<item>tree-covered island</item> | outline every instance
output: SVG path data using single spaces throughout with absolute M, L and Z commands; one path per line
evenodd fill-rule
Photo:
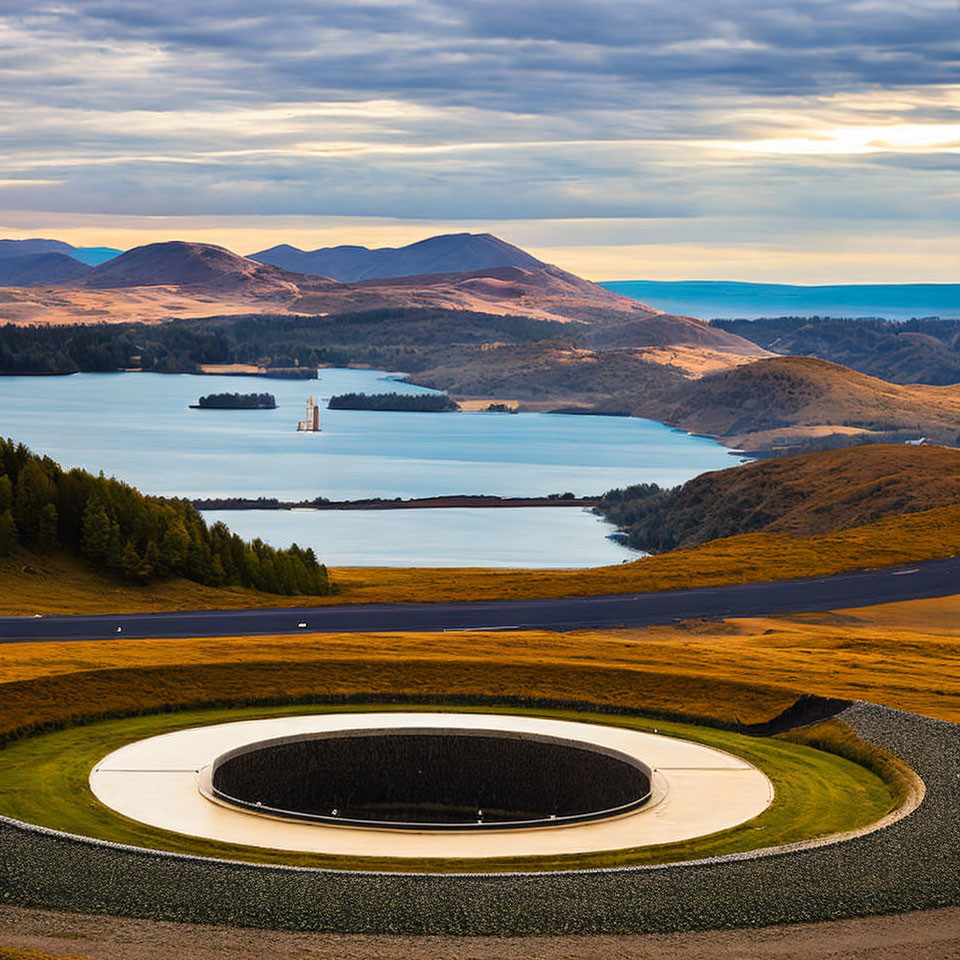
M 460 406 L 446 394 L 399 394 L 394 392 L 377 394 L 349 393 L 333 396 L 329 402 L 329 409 L 419 412 L 451 412 L 460 410 Z
M 190 405 L 190 409 L 275 409 L 277 405 L 274 395 L 267 393 L 251 393 L 247 394 L 231 393 L 219 393 L 200 397 L 197 403 Z

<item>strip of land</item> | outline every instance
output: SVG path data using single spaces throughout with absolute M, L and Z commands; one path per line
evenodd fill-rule
M 838 921 L 692 933 L 614 936 L 528 937 L 426 937 L 299 933 L 54 912 L 8 906 L 0 909 L 0 960 L 154 960 L 167 960 L 172 956 L 188 956 L 194 960 L 235 960 L 239 957 L 256 957 L 264 960 L 415 960 L 669 960 L 841 960 L 939 960 L 960 954 L 960 908 Z
M 483 495 L 454 495 L 446 496 L 415 498 L 375 498 L 336 501 L 323 499 L 298 501 L 284 501 L 274 498 L 208 498 L 191 501 L 198 510 L 302 509 L 321 510 L 380 510 L 457 508 L 563 507 L 594 507 L 600 502 L 600 497 L 579 497 L 559 495 L 543 497 L 503 497 Z

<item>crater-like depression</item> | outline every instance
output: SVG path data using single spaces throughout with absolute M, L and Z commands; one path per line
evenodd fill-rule
M 276 817 L 360 826 L 417 829 L 472 829 L 545 826 L 610 817 L 634 810 L 650 799 L 651 769 L 633 757 L 610 748 L 545 735 L 481 729 L 397 728 L 348 730 L 286 737 L 251 743 L 220 755 L 211 766 L 210 792 L 221 803 Z

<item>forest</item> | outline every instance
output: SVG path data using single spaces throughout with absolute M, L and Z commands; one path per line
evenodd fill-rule
M 960 382 L 960 319 L 923 318 L 899 322 L 874 319 L 850 319 L 823 317 L 782 317 L 774 319 L 748 320 L 713 320 L 710 324 L 732 332 L 776 353 L 816 357 L 845 365 L 856 371 L 896 383 L 920 383 L 943 385 Z
M 191 405 L 191 409 L 275 409 L 277 405 L 274 395 L 267 393 L 251 393 L 247 394 L 233 393 L 220 393 L 201 396 L 196 405 Z
M 294 546 L 280 551 L 255 540 L 248 544 L 219 521 L 210 528 L 189 501 L 146 496 L 127 484 L 79 469 L 65 471 L 52 459 L 35 455 L 23 445 L 0 437 L 0 555 L 10 554 L 17 544 L 40 554 L 61 548 L 84 558 L 93 568 L 139 584 L 179 576 L 209 586 L 242 586 L 284 595 L 328 595 L 331 589 L 325 566 L 319 563 L 312 549 Z
M 0 374 L 45 375 L 111 371 L 132 368 L 164 373 L 199 373 L 202 364 L 249 363 L 269 368 L 284 368 L 291 375 L 307 376 L 318 367 L 360 363 L 392 369 L 416 370 L 426 367 L 425 355 L 434 356 L 438 345 L 447 342 L 478 346 L 490 341 L 536 341 L 569 335 L 569 325 L 557 322 L 437 309 L 404 309 L 396 308 L 332 316 L 246 315 L 172 321 L 160 324 L 134 323 L 44 326 L 7 324 L 0 326 Z
M 349 393 L 333 396 L 329 402 L 329 409 L 419 412 L 454 412 L 460 409 L 459 405 L 445 394 L 401 394 L 392 392 L 379 394 Z

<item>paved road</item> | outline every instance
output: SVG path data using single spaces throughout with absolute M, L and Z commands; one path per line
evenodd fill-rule
M 137 638 L 232 636 L 298 632 L 360 632 L 535 628 L 556 629 L 635 627 L 669 623 L 682 618 L 715 618 L 770 615 L 829 610 L 960 593 L 960 557 L 903 567 L 843 574 L 827 578 L 747 584 L 667 592 L 540 600 L 423 604 L 362 604 L 304 608 L 226 610 L 97 616 L 0 617 L 0 643 L 23 641 L 96 640 L 121 636 Z

